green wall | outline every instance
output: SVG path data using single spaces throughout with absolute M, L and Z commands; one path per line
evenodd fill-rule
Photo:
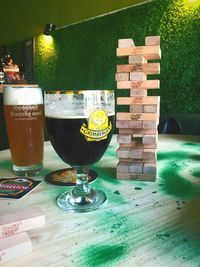
M 148 77 L 151 79 L 158 78 L 161 82 L 160 90 L 151 90 L 150 94 L 157 94 L 161 96 L 161 113 L 200 113 L 200 102 L 199 98 L 200 86 L 200 77 L 199 73 L 200 65 L 200 51 L 199 47 L 200 33 L 200 0 L 193 2 L 189 0 L 159 0 L 133 7 L 105 16 L 101 17 L 62 29 L 58 30 L 54 33 L 52 43 L 47 45 L 42 40 L 43 36 L 36 37 L 36 52 L 35 56 L 36 70 L 36 81 L 45 89 L 61 88 L 74 89 L 86 88 L 90 89 L 105 88 L 111 88 L 116 89 L 115 75 L 117 63 L 121 63 L 122 59 L 117 59 L 115 54 L 118 38 L 133 38 L 136 45 L 144 45 L 144 40 L 145 36 L 154 35 L 161 35 L 161 41 L 162 56 L 161 63 L 161 75 Z M 125 92 L 120 92 L 116 90 L 116 95 L 125 94 Z
M 116 90 L 116 85 L 115 79 L 116 65 L 125 61 L 116 57 L 116 50 L 118 38 L 133 38 L 136 45 L 144 45 L 144 40 L 145 36 L 154 35 L 161 35 L 161 41 L 162 57 L 161 62 L 161 74 L 157 76 L 151 76 L 149 79 L 159 78 L 161 82 L 160 90 L 150 90 L 150 94 L 161 95 L 161 108 L 160 129 L 162 129 L 163 124 L 168 118 L 172 116 L 176 118 L 181 122 L 186 134 L 200 134 L 200 53 L 200 0 L 192 2 L 189 0 L 156 0 L 146 4 L 128 8 L 118 12 L 84 22 L 58 30 L 53 34 L 53 39 L 46 42 L 43 35 L 35 37 L 35 69 L 36 73 L 35 82 L 39 83 L 44 90 L 49 89 L 80 89 L 85 88 L 90 89 L 107 88 L 111 88 L 115 89 L 117 95 L 125 95 L 128 91 L 121 90 Z M 18 43 L 8 47 L 14 59 L 15 63 L 21 64 L 23 60 L 22 44 Z M 5 133 L 5 128 L 4 133 L 0 133 L 0 149 L 5 148 L 7 145 L 4 137 Z

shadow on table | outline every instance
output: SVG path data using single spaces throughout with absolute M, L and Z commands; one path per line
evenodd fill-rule
M 116 168 L 106 167 L 107 168 L 97 167 L 93 167 L 93 168 L 97 173 L 97 179 L 100 178 L 107 181 L 111 183 L 117 184 L 121 182 L 120 181 L 116 179 Z

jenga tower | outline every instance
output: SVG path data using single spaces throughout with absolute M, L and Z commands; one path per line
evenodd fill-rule
M 160 85 L 159 80 L 147 80 L 147 75 L 156 74 L 160 73 L 160 63 L 149 63 L 148 60 L 156 60 L 161 58 L 160 41 L 160 36 L 150 36 L 145 38 L 145 46 L 135 46 L 135 45 L 132 39 L 122 39 L 118 40 L 117 57 L 128 57 L 128 64 L 123 64 L 117 65 L 117 72 L 115 77 L 117 82 L 117 88 L 120 90 L 129 89 L 129 97 L 117 97 L 117 105 L 129 105 L 129 112 L 118 112 L 116 119 L 116 126 L 119 130 L 118 139 L 119 148 L 117 149 L 117 153 L 119 160 L 117 167 L 117 179 L 127 179 L 149 181 L 154 181 L 156 177 L 157 153 L 157 144 L 158 136 L 157 127 L 159 122 L 160 98 L 159 96 L 148 96 L 147 91 L 153 89 L 159 89 Z

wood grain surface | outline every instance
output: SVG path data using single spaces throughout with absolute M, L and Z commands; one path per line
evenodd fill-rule
M 52 185 L 45 182 L 44 175 L 67 166 L 59 158 L 48 141 L 45 144 L 44 168 L 41 174 L 33 179 L 42 181 L 42 183 L 26 196 L 20 200 L 0 199 L 0 215 L 25 209 L 40 207 L 45 215 L 46 222 L 45 227 L 28 231 L 32 244 L 33 251 L 29 254 L 4 264 L 3 267 L 72 267 L 104 266 L 119 267 L 152 267 L 156 266 L 161 267 L 195 267 L 200 266 L 200 198 L 200 137 L 161 135 L 158 140 L 158 154 L 157 177 L 155 182 L 116 180 L 116 168 L 118 161 L 116 150 L 118 146 L 115 135 L 109 148 L 101 160 L 92 167 L 98 174 L 97 180 L 92 182 L 92 186 L 103 190 L 107 195 L 108 199 L 101 209 L 88 213 L 72 213 L 64 212 L 56 206 L 56 198 L 64 191 L 70 189 L 67 187 Z M 0 151 L 0 177 L 13 177 L 9 150 Z

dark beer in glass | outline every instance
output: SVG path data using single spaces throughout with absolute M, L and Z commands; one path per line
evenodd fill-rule
M 53 147 L 62 160 L 74 168 L 77 173 L 77 184 L 71 193 L 65 193 L 58 198 L 58 206 L 65 210 L 82 211 L 87 211 L 96 209 L 107 199 L 103 192 L 93 190 L 88 183 L 87 178 L 89 165 L 99 161 L 105 152 L 111 140 L 114 126 L 114 116 L 115 112 L 114 97 L 114 92 L 111 90 L 84 90 L 80 91 L 50 91 L 45 92 L 45 114 L 48 134 Z
M 80 131 L 82 125 L 87 125 L 88 121 L 86 118 L 53 118 L 47 117 L 46 120 L 48 132 L 51 142 L 55 150 L 63 161 L 67 163 L 72 166 L 78 165 L 82 166 L 83 165 L 90 165 L 98 161 L 102 157 L 106 150 L 110 142 L 112 135 L 112 131 L 109 132 L 106 139 L 100 141 L 92 142 L 87 141 L 85 137 Z M 110 115 L 108 118 L 108 123 L 114 125 L 114 115 Z

